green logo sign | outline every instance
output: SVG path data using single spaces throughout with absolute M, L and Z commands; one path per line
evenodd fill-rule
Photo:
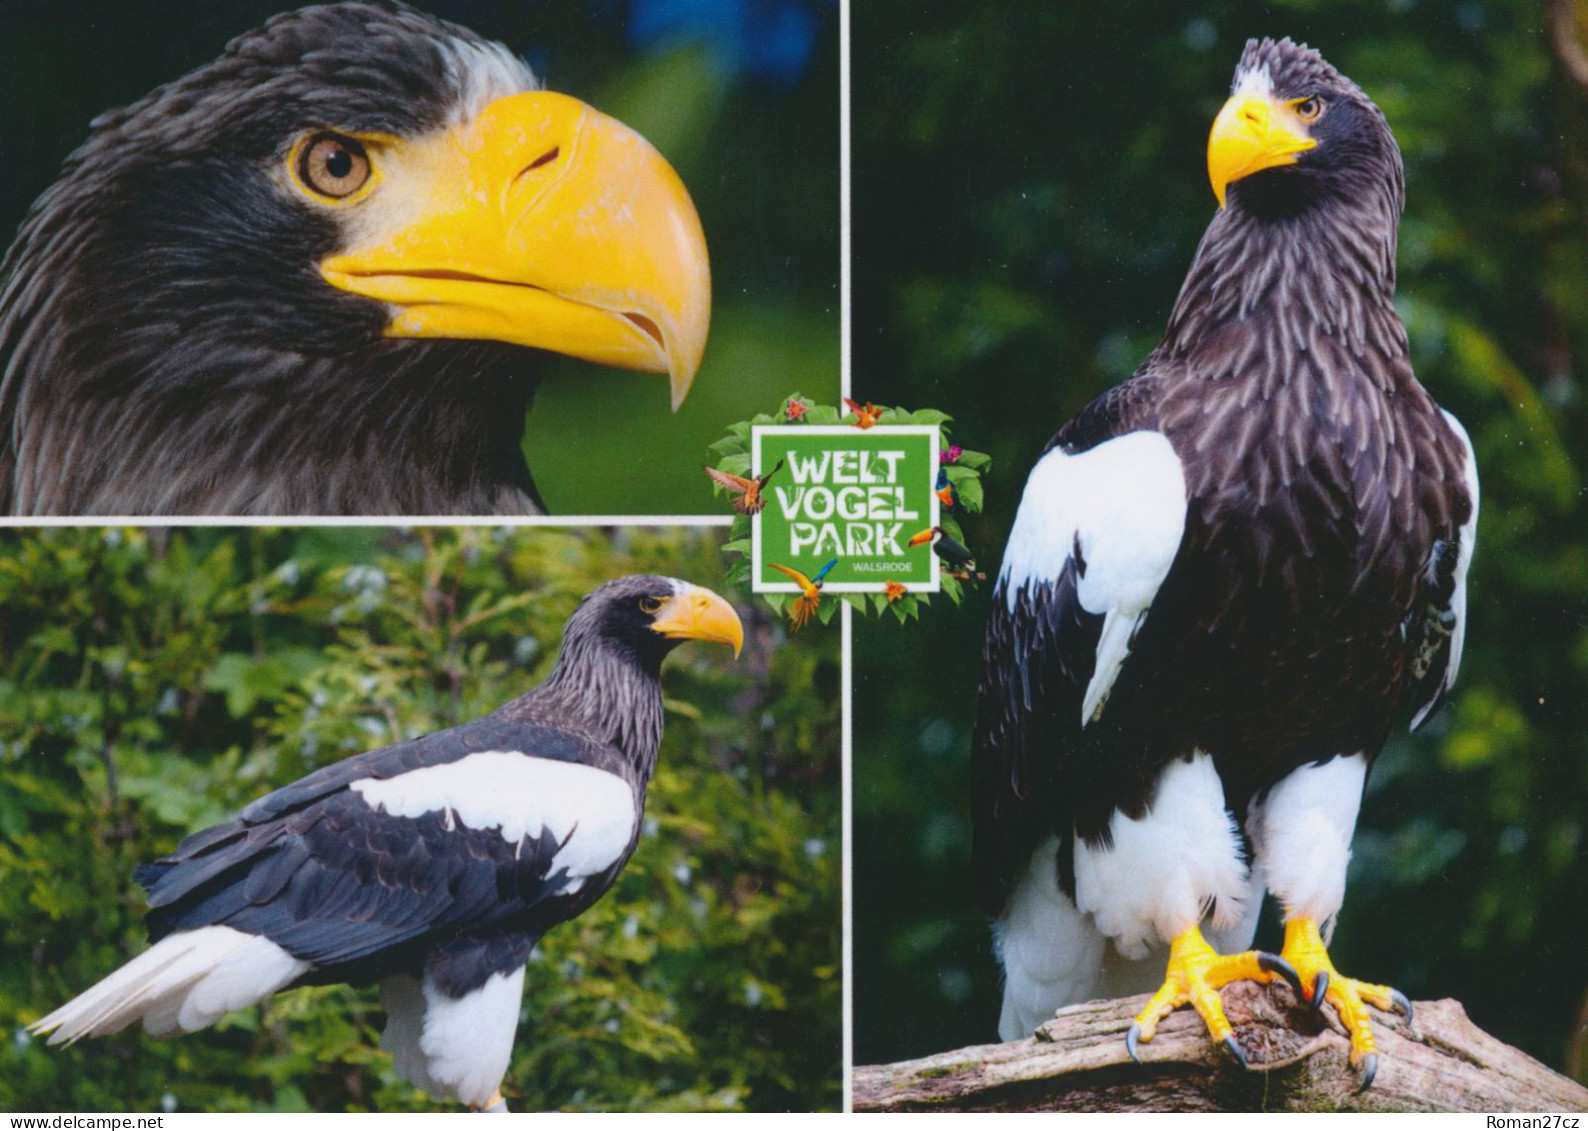
M 756 592 L 801 592 L 804 587 L 775 565 L 791 570 L 833 592 L 876 592 L 892 581 L 918 592 L 939 591 L 938 562 L 929 545 L 909 546 L 910 537 L 939 523 L 939 499 L 934 490 L 940 429 L 934 425 L 880 425 L 864 430 L 849 426 L 753 426 L 752 431 L 752 475 L 763 476 L 776 467 L 762 489 L 766 503 L 753 520 L 752 587 Z

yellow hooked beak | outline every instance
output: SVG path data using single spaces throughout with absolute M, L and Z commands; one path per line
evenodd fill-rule
M 1270 96 L 1237 94 L 1227 101 L 1214 121 L 1209 139 L 1207 159 L 1210 182 L 1221 209 L 1225 206 L 1227 189 L 1230 184 L 1261 170 L 1296 163 L 1299 154 L 1316 147 L 1317 142 L 1306 134 L 1306 127 L 1294 110 L 1294 103 L 1277 101 Z
M 664 599 L 663 606 L 656 614 L 650 629 L 670 639 L 691 639 L 724 644 L 732 647 L 737 658 L 742 648 L 743 630 L 740 618 L 728 602 L 710 590 L 691 586 L 683 593 Z
M 710 275 L 704 236 L 690 197 L 675 172 L 648 142 L 630 128 L 572 98 L 548 92 L 520 93 L 491 102 L 469 125 L 420 139 L 364 138 L 376 176 L 372 191 L 348 207 L 352 245 L 319 264 L 324 279 L 339 288 L 386 303 L 394 310 L 385 334 L 390 337 L 486 339 L 545 349 L 602 364 L 670 375 L 673 408 L 680 406 L 700 364 L 710 321 Z

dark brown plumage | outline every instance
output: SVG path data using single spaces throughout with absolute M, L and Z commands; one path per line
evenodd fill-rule
M 1365 770 L 1408 705 L 1422 722 L 1455 677 L 1478 495 L 1467 437 L 1416 381 L 1392 298 L 1403 175 L 1398 149 L 1381 113 L 1358 87 L 1305 47 L 1267 40 L 1248 44 L 1209 149 L 1215 192 L 1228 194 L 1201 241 L 1161 343 L 1131 379 L 1098 399 L 1056 433 L 1029 481 L 992 603 L 974 758 L 975 864 L 984 908 L 999 919 L 1007 974 L 1004 1036 L 1017 1034 L 1044 1010 L 1105 988 L 1152 988 L 1163 962 L 1118 983 L 1119 956 L 1136 959 L 1208 921 L 1235 950 L 1247 947 L 1264 885 L 1278 897 L 1292 923 L 1332 921 L 1343 893 L 1345 858 Z

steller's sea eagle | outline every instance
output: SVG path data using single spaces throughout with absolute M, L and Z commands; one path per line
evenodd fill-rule
M 1344 895 L 1349 848 L 1368 770 L 1403 709 L 1420 726 L 1456 679 L 1465 631 L 1466 585 L 1479 505 L 1474 453 L 1463 429 L 1415 380 L 1393 298 L 1397 229 L 1404 193 L 1400 152 L 1381 112 L 1358 87 L 1305 45 L 1250 40 L 1208 142 L 1208 170 L 1220 207 L 1201 241 L 1161 342 L 1131 379 L 1098 398 L 1054 435 L 1028 478 L 993 595 L 974 751 L 975 867 L 994 926 L 1006 979 L 1000 1033 L 1014 1040 L 1069 1002 L 1158 989 L 1126 1038 L 1132 1054 L 1172 1009 L 1190 1002 L 1214 1037 L 1243 1060 L 1215 991 L 1232 980 L 1286 978 L 1311 1005 L 1332 1004 L 1351 1036 L 1351 1059 L 1366 1087 L 1378 1067 L 1368 1006 L 1410 1008 L 1398 992 L 1339 975 L 1325 948 Z M 1265 889 L 1282 905 L 1286 937 L 1280 957 L 1249 951 Z
M 634 851 L 663 729 L 660 665 L 675 646 L 691 638 L 742 647 L 742 626 L 732 607 L 711 591 L 665 577 L 633 576 L 607 583 L 586 597 L 567 622 L 556 667 L 542 684 L 481 719 L 331 764 L 250 804 L 235 820 L 188 836 L 171 855 L 138 868 L 135 879 L 148 891 L 151 948 L 28 1029 L 55 1044 L 114 1033 L 138 1020 L 156 1037 L 193 1032 L 287 987 L 323 983 L 379 984 L 388 1020 L 382 1039 L 397 1072 L 432 1096 L 505 1111 L 500 1091 L 519 1018 L 526 959 L 545 931 L 582 913 L 610 888 Z
M 370 0 L 291 11 L 232 41 L 219 59 L 94 122 L 89 136 L 29 212 L 0 269 L 0 513 L 72 515 L 526 514 L 542 509 L 519 445 L 540 359 L 525 346 L 669 376 L 676 409 L 699 367 L 710 316 L 709 266 L 699 219 L 678 175 L 638 133 L 570 97 L 540 90 L 535 74 L 503 46 L 391 0 Z

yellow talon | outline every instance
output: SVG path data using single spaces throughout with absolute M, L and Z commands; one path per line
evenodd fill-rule
M 1305 988 L 1304 1000 L 1317 1010 L 1325 1000 L 1333 1005 L 1350 1038 L 1350 1064 L 1363 1072 L 1362 1091 L 1371 1084 L 1377 1068 L 1376 1044 L 1367 1005 L 1371 1005 L 1385 1012 L 1400 1010 L 1410 1022 L 1412 1011 L 1409 999 L 1391 987 L 1363 982 L 1339 975 L 1328 954 L 1316 921 L 1306 916 L 1288 920 L 1282 955 L 1296 970 Z
M 1278 975 L 1292 981 L 1292 973 L 1271 955 L 1248 951 L 1232 955 L 1221 955 L 1206 941 L 1196 926 L 1173 938 L 1165 982 L 1137 1016 L 1126 1037 L 1127 1051 L 1137 1060 L 1137 1043 L 1152 1040 L 1158 1022 L 1180 1006 L 1190 1003 L 1202 1018 L 1215 1042 L 1223 1044 L 1245 1067 L 1246 1061 L 1224 1012 L 1218 990 L 1229 983 L 1242 980 L 1268 984 Z

